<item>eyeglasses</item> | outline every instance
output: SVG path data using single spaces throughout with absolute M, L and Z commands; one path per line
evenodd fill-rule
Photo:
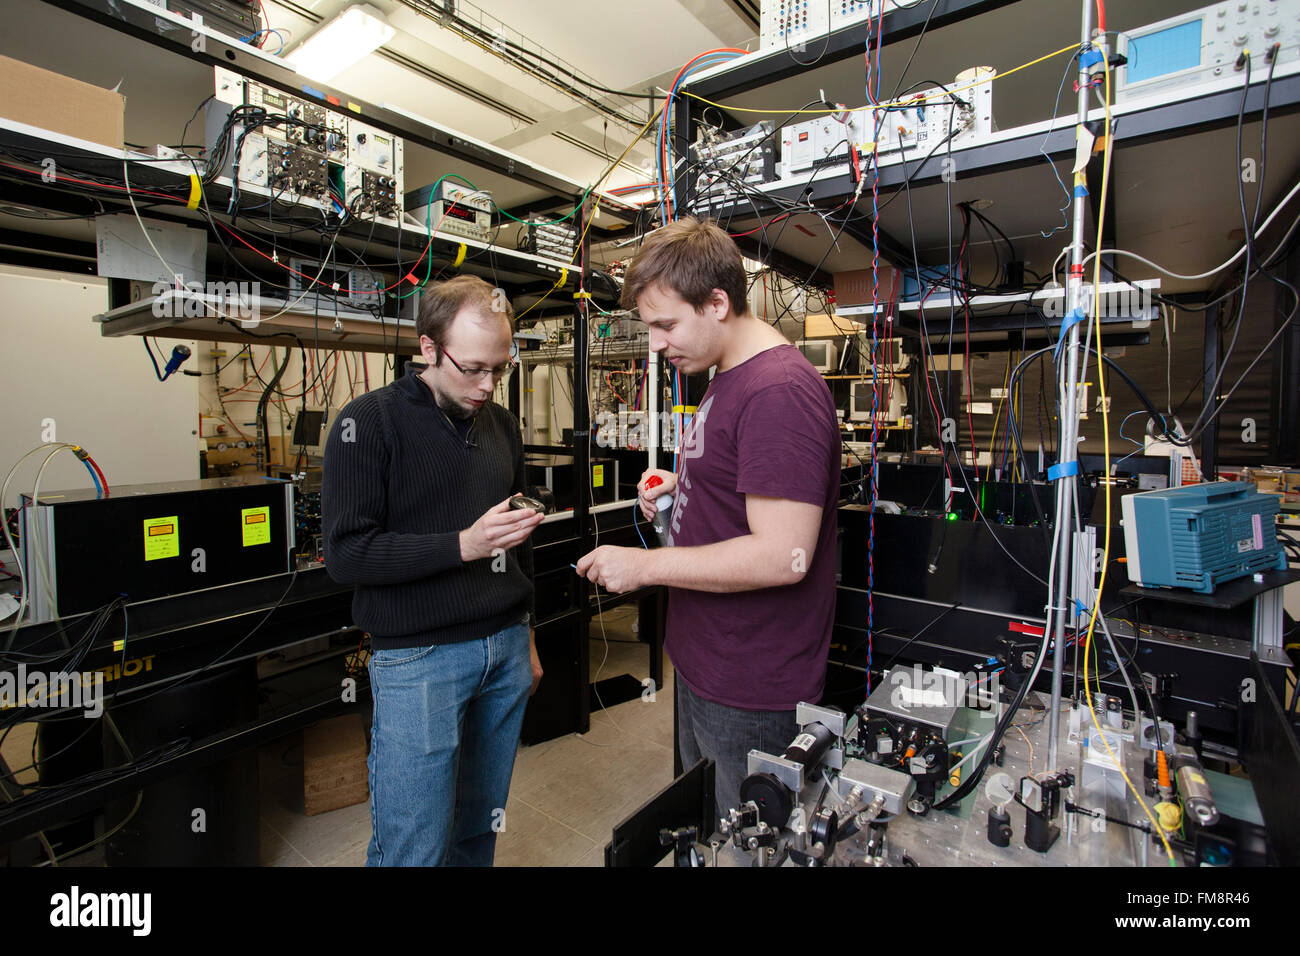
M 446 349 L 442 347 L 441 351 L 461 374 L 467 378 L 472 380 L 490 377 L 495 381 L 500 379 L 514 368 L 517 363 L 512 359 L 504 365 L 493 368 L 468 368 L 461 366 Z

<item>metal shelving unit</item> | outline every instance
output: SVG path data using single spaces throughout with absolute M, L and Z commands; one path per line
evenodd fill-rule
M 1226 259 L 1242 240 L 1224 223 L 1240 225 L 1235 191 L 1217 185 L 1235 180 L 1236 121 L 1243 102 L 1243 72 L 1231 71 L 1194 91 L 1112 104 L 1114 146 L 1103 245 L 1122 246 L 1192 274 Z M 915 227 L 921 267 L 941 261 L 945 217 L 958 202 L 993 201 L 996 220 L 1042 273 L 1067 235 L 1040 241 L 1043 209 L 1062 206 L 1062 191 L 1045 165 L 1052 163 L 1066 182 L 1075 157 L 1075 124 L 1067 105 L 1060 118 L 1028 121 L 974 141 L 926 152 L 882 155 L 877 187 L 890 201 L 878 221 L 880 255 L 911 269 L 915 250 L 909 234 Z M 945 68 L 991 62 L 1004 69 L 1052 50 L 1042 36 L 1078 41 L 1075 4 L 1051 6 L 1031 0 L 988 3 L 939 0 L 884 14 L 882 57 L 897 67 L 907 61 L 926 17 L 932 15 L 910 79 L 952 76 Z M 841 94 L 865 48 L 869 28 L 863 22 L 813 41 L 799 55 L 807 67 L 780 48 L 744 57 L 689 78 L 676 104 L 674 142 L 678 155 L 684 155 L 707 111 L 710 124 L 739 129 L 758 119 L 750 110 Z M 745 252 L 813 284 L 830 286 L 832 272 L 869 267 L 873 255 L 870 188 L 850 211 L 859 217 L 847 223 L 827 257 L 827 226 L 806 215 L 807 230 L 761 224 L 784 208 L 778 202 L 806 202 L 826 211 L 852 198 L 855 186 L 847 163 L 757 187 L 763 195 L 708 208 L 708 213 L 729 223 L 729 231 L 754 233 L 738 240 Z M 1300 163 L 1300 66 L 1282 63 L 1268 90 L 1268 175 L 1263 208 L 1276 204 Z M 969 329 L 984 350 L 993 331 L 1026 337 L 1019 310 L 1044 304 L 1041 293 L 970 297 Z M 1206 292 L 1206 284 L 1146 278 L 1155 274 L 1131 261 L 1103 257 L 1103 271 L 1115 265 L 1141 287 L 1172 297 Z M 1300 335 L 1292 334 L 1279 346 L 1286 355 L 1274 364 L 1274 393 L 1290 396 L 1300 364 Z M 1245 92 L 1244 113 L 1256 151 L 1267 76 L 1261 57 Z M 1153 0 L 1123 10 L 1129 18 L 1147 24 L 1206 4 Z M 1031 97 L 1015 86 L 1033 73 L 995 83 L 994 117 L 1002 98 L 1019 119 Z M 1218 369 L 1217 306 L 1206 313 L 1206 383 L 1213 382 Z M 1085 164 L 1091 219 L 1099 215 L 1101 155 L 1094 153 Z M 919 335 L 918 302 L 899 302 L 894 334 Z M 1300 408 L 1295 400 L 1282 400 L 1275 426 L 1283 435 L 1300 431 Z M 945 322 L 929 325 L 930 336 L 947 335 L 951 297 L 941 291 L 925 302 L 925 311 L 944 312 Z M 1145 344 L 1150 334 L 1118 328 L 1106 337 L 1113 346 Z M 1217 446 L 1214 426 L 1204 432 L 1202 458 L 1212 467 Z M 678 180 L 677 205 L 682 208 L 692 186 L 688 173 Z M 1106 113 L 1099 106 L 1088 113 L 1089 126 L 1100 134 Z M 1150 220 L 1167 209 L 1178 215 L 1161 217 L 1170 231 L 1168 241 Z M 871 315 L 869 306 L 836 310 L 845 317 Z M 1102 319 L 1116 325 L 1133 320 L 1121 314 Z M 1060 25 L 1040 22 L 1059 9 Z M 1130 287 L 1128 282 L 1111 282 L 1112 293 Z M 1045 94 L 1048 106 L 1056 89 L 1055 78 Z M 862 102 L 860 71 L 853 87 Z M 1062 57 L 1051 68 L 1059 79 Z
M 275 57 L 140 0 L 44 0 L 37 8 L 57 9 L 105 27 L 101 52 L 128 75 L 127 89 L 139 89 L 147 74 L 165 73 L 181 89 L 210 84 L 211 68 L 218 66 L 287 91 L 331 109 L 364 118 L 367 123 L 402 137 L 408 148 L 408 163 L 436 169 L 450 161 L 456 169 L 506 190 L 506 213 L 523 217 L 539 210 L 576 207 L 586 192 L 587 185 L 396 106 L 370 103 L 332 87 L 307 82 Z M 376 261 L 414 261 L 426 247 L 437 264 L 461 263 L 463 271 L 484 273 L 506 287 L 522 311 L 551 289 L 575 289 L 583 278 L 577 265 L 446 233 L 429 234 L 422 226 L 391 221 L 347 223 L 339 232 L 338 246 Z M 127 202 L 101 196 L 93 201 L 73 183 L 45 184 L 33 176 L 30 183 L 0 182 L 0 200 L 44 211 L 52 217 L 50 225 L 28 216 L 0 235 L 0 258 L 15 264 L 65 268 L 94 274 L 93 231 L 52 225 L 55 217 L 131 210 Z M 0 149 L 37 160 L 54 154 L 63 169 L 86 173 L 107 184 L 123 185 L 123 152 L 8 120 L 0 120 Z M 129 149 L 131 186 L 149 188 L 185 186 L 194 170 L 188 162 L 157 162 L 155 157 Z M 634 221 L 638 211 L 622 199 L 603 192 L 592 192 L 613 227 Z M 148 217 L 194 226 L 206 223 L 203 213 L 177 203 L 149 208 Z M 234 243 L 236 253 L 248 271 L 225 278 L 246 279 L 259 270 L 273 285 L 284 282 L 283 274 Z M 231 180 L 220 177 L 204 190 L 209 208 L 219 216 L 231 195 Z M 110 283 L 110 306 L 114 309 L 131 305 L 121 282 Z M 566 295 L 553 295 L 535 315 L 568 307 Z M 34 61 L 55 56 L 58 41 L 51 37 L 50 47 L 32 51 Z M 315 242 L 299 242 L 298 254 L 311 259 L 320 253 Z M 207 332 L 230 340 L 235 329 L 213 325 Z M 282 256 L 294 249 L 295 240 L 276 239 Z M 211 237 L 209 258 L 222 253 L 215 236 Z M 158 323 L 148 334 L 168 334 L 168 325 Z M 593 225 L 591 239 L 613 234 Z M 129 324 L 108 322 L 103 331 L 128 328 Z M 323 328 L 333 323 L 332 314 L 320 316 Z M 376 335 L 371 346 L 387 352 Z M 193 322 L 182 333 L 194 337 Z M 233 334 L 238 342 L 252 338 Z

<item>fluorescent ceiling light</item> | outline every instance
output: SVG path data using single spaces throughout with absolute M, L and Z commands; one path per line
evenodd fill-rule
M 375 7 L 363 3 L 350 6 L 326 23 L 295 48 L 286 58 L 286 62 L 297 72 L 319 82 L 326 82 L 380 47 L 395 35 L 396 30 Z

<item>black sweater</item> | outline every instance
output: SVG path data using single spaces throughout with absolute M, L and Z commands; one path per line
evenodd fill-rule
M 325 562 L 328 573 L 338 583 L 354 584 L 353 615 L 356 625 L 371 634 L 374 649 L 445 644 L 481 638 L 522 620 L 533 609 L 532 554 L 528 540 L 502 556 L 462 563 L 458 532 L 470 527 L 485 511 L 526 486 L 519 425 L 509 412 L 491 401 L 477 413 L 465 438 L 436 404 L 432 391 L 417 375 L 425 366 L 408 362 L 403 378 L 353 400 L 336 416 L 325 447 L 322 492 L 322 518 Z

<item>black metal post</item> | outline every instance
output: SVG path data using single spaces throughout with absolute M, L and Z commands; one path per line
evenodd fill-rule
M 1213 391 L 1219 363 L 1219 305 L 1214 305 L 1205 312 L 1204 351 L 1203 409 L 1208 413 L 1214 409 L 1217 397 Z M 1203 477 L 1209 481 L 1214 481 L 1217 470 L 1218 430 L 1218 419 L 1216 418 L 1205 427 L 1201 437 L 1201 468 Z
M 580 294 L 574 301 L 573 427 L 574 463 L 573 479 L 575 530 L 579 545 L 579 554 L 586 554 L 595 545 L 590 530 L 590 502 L 591 480 L 590 430 L 591 420 L 587 392 L 589 379 L 588 316 L 587 300 Z M 590 728 L 590 703 L 587 689 L 590 683 L 589 629 L 591 586 L 587 578 L 580 578 L 575 593 L 579 614 L 576 622 L 579 666 L 578 733 L 586 733 Z M 586 202 L 575 216 L 574 227 L 579 235 L 580 289 L 585 291 L 589 283 L 589 241 L 585 227 L 590 211 Z

